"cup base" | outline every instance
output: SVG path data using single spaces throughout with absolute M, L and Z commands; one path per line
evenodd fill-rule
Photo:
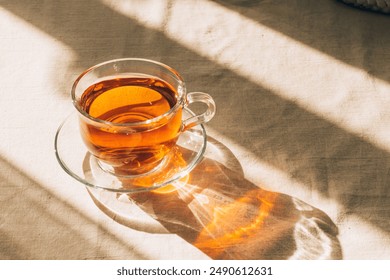
M 170 155 L 168 154 L 158 162 L 152 164 L 142 165 L 136 168 L 125 165 L 118 167 L 113 166 L 101 160 L 94 156 L 93 155 L 91 161 L 99 168 L 105 172 L 109 173 L 115 176 L 127 178 L 134 178 L 139 177 L 146 176 L 155 172 L 159 170 L 165 166 L 167 162 Z

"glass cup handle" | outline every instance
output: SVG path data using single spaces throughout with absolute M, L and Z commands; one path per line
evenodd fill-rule
M 186 106 L 196 102 L 200 102 L 205 104 L 208 106 L 207 107 L 206 111 L 202 113 L 189 118 L 183 121 L 183 128 L 182 130 L 184 131 L 190 128 L 199 124 L 205 123 L 212 119 L 215 114 L 216 108 L 216 107 L 215 103 L 213 99 L 209 94 L 201 92 L 192 92 L 187 94 L 187 102 Z

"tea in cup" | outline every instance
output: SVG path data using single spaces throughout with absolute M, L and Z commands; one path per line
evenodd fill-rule
M 98 161 L 100 167 L 104 170 L 119 176 L 137 176 L 146 174 L 158 168 L 162 164 L 176 144 L 177 140 L 181 133 L 196 125 L 208 122 L 215 115 L 215 103 L 209 94 L 198 92 L 186 93 L 185 83 L 177 71 L 168 66 L 161 63 L 149 60 L 136 58 L 123 58 L 102 63 L 88 69 L 77 78 L 72 88 L 72 95 L 73 103 L 79 114 L 80 134 L 88 150 Z M 204 112 L 183 120 L 183 111 L 190 103 L 199 102 L 206 104 L 206 108 Z

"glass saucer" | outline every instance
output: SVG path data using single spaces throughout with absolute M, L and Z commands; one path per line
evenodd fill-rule
M 61 124 L 57 131 L 55 138 L 55 153 L 58 161 L 62 168 L 71 176 L 88 187 L 98 188 L 114 192 L 129 193 L 155 190 L 162 187 L 165 187 L 177 181 L 185 178 L 188 174 L 201 160 L 204 154 L 207 142 L 205 129 L 203 125 L 198 125 L 180 134 L 179 138 L 176 145 L 166 157 L 163 164 L 158 169 L 143 175 L 134 177 L 118 176 L 102 169 L 95 157 L 89 153 L 80 136 L 77 113 L 73 113 Z M 183 111 L 183 120 L 194 115 L 188 108 Z

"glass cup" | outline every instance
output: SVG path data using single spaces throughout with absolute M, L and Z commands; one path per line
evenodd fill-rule
M 93 66 L 82 73 L 75 81 L 71 92 L 73 103 L 79 114 L 79 123 L 81 136 L 88 150 L 97 160 L 102 169 L 115 175 L 122 176 L 138 176 L 147 174 L 159 168 L 172 150 L 180 134 L 193 126 L 208 122 L 215 115 L 215 103 L 210 95 L 202 92 L 196 92 L 186 93 L 185 83 L 179 73 L 170 67 L 161 63 L 150 60 L 135 58 L 124 58 L 109 61 Z M 205 111 L 183 120 L 183 111 L 188 105 L 199 102 L 205 104 Z

